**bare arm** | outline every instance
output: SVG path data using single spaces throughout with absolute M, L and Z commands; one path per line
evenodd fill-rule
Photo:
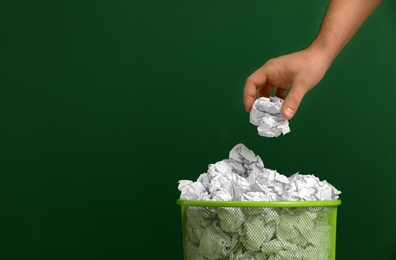
M 342 49 L 349 41 L 372 12 L 373 12 L 382 1 L 383 0 L 331 0 L 328 7 L 319 32 L 316 38 L 309 47 L 312 48 L 317 48 L 326 55 L 331 63 Z
M 341 50 L 349 41 L 368 17 L 377 7 L 383 0 L 330 0 L 327 10 L 317 37 L 314 40 L 307 48 L 297 52 L 269 60 L 260 68 L 250 75 L 246 81 L 244 92 L 244 101 L 246 110 L 250 111 L 253 103 L 257 96 L 267 96 L 276 88 L 275 95 L 285 99 L 287 89 L 291 88 L 284 102 L 282 109 L 282 113 L 285 118 L 290 119 L 294 116 L 301 101 L 306 92 L 313 88 L 321 80 L 332 63 Z

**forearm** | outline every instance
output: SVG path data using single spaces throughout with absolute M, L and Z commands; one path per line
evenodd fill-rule
M 328 67 L 329 67 L 335 58 L 343 48 L 349 41 L 368 17 L 378 6 L 383 0 L 330 0 L 328 7 L 319 32 L 317 36 L 307 49 L 314 50 L 322 54 Z

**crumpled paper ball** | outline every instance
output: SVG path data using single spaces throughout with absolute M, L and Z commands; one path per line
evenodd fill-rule
M 281 111 L 283 100 L 277 97 L 269 97 L 271 98 L 264 97 L 256 99 L 254 103 L 250 112 L 250 121 L 253 125 L 257 126 L 258 134 L 265 137 L 277 137 L 282 134 L 284 135 L 290 132 L 289 123 L 286 119 L 282 117 Z

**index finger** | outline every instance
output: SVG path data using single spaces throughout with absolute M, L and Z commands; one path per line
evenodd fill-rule
M 258 89 L 265 85 L 267 79 L 264 73 L 258 73 L 258 71 L 257 71 L 247 78 L 244 89 L 244 102 L 246 111 L 248 112 L 250 111 L 255 100 L 257 95 L 257 89 Z

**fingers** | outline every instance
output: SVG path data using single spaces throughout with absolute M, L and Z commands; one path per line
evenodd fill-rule
M 289 93 L 284 101 L 281 112 L 282 112 L 283 117 L 288 120 L 290 120 L 295 114 L 300 104 L 302 99 L 306 93 L 307 91 L 305 87 L 300 85 L 295 85 L 291 88 Z
M 286 95 L 286 89 L 281 88 L 277 88 L 275 92 L 275 96 L 280 98 L 284 99 Z
M 275 86 L 273 86 L 269 84 L 265 84 L 265 86 L 264 86 L 258 90 L 258 96 L 261 97 L 269 97 L 272 92 L 272 91 L 274 87 Z
M 265 74 L 259 70 L 255 72 L 250 76 L 248 78 L 245 85 L 244 90 L 244 102 L 246 111 L 249 112 L 251 109 L 254 102 L 256 98 L 257 93 L 257 89 L 259 89 L 259 96 L 263 90 L 260 89 L 266 84 L 266 79 L 267 81 Z M 272 91 L 272 87 L 271 89 L 270 93 Z
M 251 80 L 247 79 L 244 89 L 244 102 L 246 111 L 249 112 L 251 109 L 254 102 L 256 98 L 256 86 Z

